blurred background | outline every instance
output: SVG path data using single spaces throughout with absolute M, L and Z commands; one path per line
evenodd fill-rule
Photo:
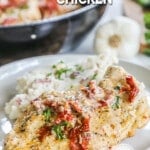
M 95 50 L 95 40 L 99 48 L 101 48 L 102 41 L 105 41 L 105 37 L 101 37 L 95 34 L 99 31 L 102 35 L 102 31 L 108 38 L 109 34 L 104 28 L 109 23 L 111 27 L 111 21 L 117 17 L 121 16 L 125 16 L 134 20 L 140 25 L 140 40 L 137 44 L 135 40 L 131 43 L 137 45 L 138 52 L 137 52 L 131 57 L 123 57 L 127 60 L 150 68 L 150 5 L 150 0 L 114 0 L 112 5 L 79 6 L 79 8 L 72 8 L 72 11 L 66 12 L 58 17 L 55 12 L 50 19 L 47 16 L 47 12 L 48 8 L 42 5 L 42 11 L 46 19 L 22 24 L 17 23 L 17 26 L 13 21 L 13 25 L 8 25 L 13 20 L 6 20 L 1 23 L 0 28 L 0 65 L 3 65 L 13 61 L 25 58 L 44 55 L 53 54 L 90 54 L 101 53 L 101 50 Z M 3 17 L 3 10 L 4 9 L 0 8 L 0 22 Z M 122 28 L 128 28 L 124 26 L 126 22 L 117 20 L 116 22 L 118 23 L 122 22 Z M 109 29 L 115 34 L 118 28 Z M 133 32 L 137 32 L 132 34 L 132 36 L 137 35 L 138 30 Z M 131 31 L 134 27 L 131 21 Z M 113 39 L 114 44 L 116 44 L 116 39 Z M 122 59 L 122 54 L 118 56 Z M 25 7 L 23 4 L 21 7 Z M 125 36 L 131 36 L 130 34 Z M 49 5 L 50 7 L 55 6 Z

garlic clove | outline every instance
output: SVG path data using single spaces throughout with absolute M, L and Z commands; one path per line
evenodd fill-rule
M 99 54 L 104 52 L 107 51 L 109 52 L 114 51 L 121 57 L 124 58 L 128 58 L 132 57 L 136 54 L 138 53 L 140 45 L 140 38 L 141 32 L 139 24 L 135 21 L 129 18 L 125 17 L 118 17 L 103 25 L 98 28 L 95 37 L 94 44 L 94 48 L 95 52 Z

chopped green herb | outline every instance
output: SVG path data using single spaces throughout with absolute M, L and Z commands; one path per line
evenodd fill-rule
M 84 70 L 82 66 L 78 64 L 76 65 L 75 66 L 77 71 L 83 72 Z
M 46 77 L 48 77 L 52 75 L 52 73 L 47 73 Z
M 52 65 L 52 68 L 55 69 L 56 67 L 56 65 Z
M 58 63 L 64 63 L 62 60 Z
M 52 129 L 55 133 L 56 134 L 56 138 L 59 140 L 61 140 L 67 137 L 65 136 L 64 131 L 64 126 L 65 128 L 68 124 L 68 123 L 64 121 L 64 122 L 59 123 L 61 124 L 55 125 L 53 126 Z
M 119 91 L 120 90 L 120 86 L 116 86 L 115 88 L 114 86 L 114 89 Z
M 144 16 L 144 22 L 147 29 L 150 29 L 150 13 L 145 13 Z
M 59 125 L 64 126 L 68 126 L 69 123 L 66 121 L 61 122 Z
M 112 106 L 112 107 L 114 110 L 119 108 L 120 106 L 120 97 L 118 96 L 116 96 L 116 98 L 115 102 Z
M 62 61 L 63 60 L 60 61 L 56 64 L 52 65 L 52 68 L 55 69 L 56 69 L 57 65 L 65 63 Z
M 22 9 L 28 9 L 28 5 L 26 4 L 20 7 Z
M 73 79 L 74 79 L 81 73 L 77 72 L 74 72 L 70 74 L 70 78 Z
M 55 75 L 57 79 L 61 79 L 62 74 L 66 74 L 68 72 L 72 70 L 67 68 L 63 68 L 55 71 Z
M 44 118 L 45 116 L 45 121 L 48 122 L 49 122 L 52 116 L 52 110 L 49 108 L 48 108 L 43 111 Z
M 70 86 L 71 90 L 74 86 L 72 85 Z
M 91 79 L 91 80 L 95 80 L 98 74 L 99 73 L 95 72 Z

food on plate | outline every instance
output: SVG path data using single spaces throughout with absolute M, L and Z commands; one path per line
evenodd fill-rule
M 144 85 L 136 80 L 133 76 L 128 73 L 120 66 L 113 65 L 116 61 L 115 57 L 101 56 L 97 57 L 93 56 L 84 62 L 69 64 L 61 61 L 53 65 L 49 69 L 37 70 L 36 74 L 28 73 L 22 77 L 17 88 L 20 88 L 19 93 L 9 102 L 5 105 L 5 111 L 11 119 L 14 119 L 13 129 L 5 136 L 4 150 L 21 150 L 23 149 L 28 150 L 32 149 L 47 150 L 93 150 L 110 150 L 124 139 L 133 136 L 135 133 L 136 129 L 142 128 L 150 119 L 150 109 L 147 103 L 147 96 L 145 92 Z
M 9 25 L 13 25 L 23 23 L 28 23 L 33 21 L 51 17 L 63 14 L 76 9 L 80 8 L 80 5 L 78 4 L 74 5 L 68 4 L 70 5 L 59 5 L 57 2 L 57 0 L 1 0 L 0 3 L 0 25 L 5 25 L 3 26 Z
M 6 104 L 5 110 L 7 114 L 8 114 L 10 119 L 16 119 L 21 112 L 26 106 L 32 100 L 40 96 L 43 92 L 55 90 L 58 91 L 66 91 L 72 89 L 77 89 L 82 85 L 86 85 L 89 80 L 94 79 L 98 82 L 102 79 L 107 67 L 113 64 L 118 62 L 117 58 L 111 54 L 109 52 L 109 54 L 96 57 L 90 57 L 84 61 L 80 61 L 76 63 L 66 63 L 63 61 L 59 61 L 48 67 L 37 69 L 34 70 L 28 73 L 26 73 L 21 77 L 18 79 L 18 83 L 16 88 L 17 92 L 16 96 L 15 96 L 11 99 L 9 103 Z
M 128 58 L 132 57 L 138 53 L 140 46 L 140 34 L 141 32 L 139 24 L 135 21 L 129 18 L 125 17 L 118 17 L 103 25 L 98 28 L 95 37 L 94 48 L 96 53 L 99 54 L 104 52 L 107 51 L 109 52 L 114 51 L 121 57 L 124 58 Z

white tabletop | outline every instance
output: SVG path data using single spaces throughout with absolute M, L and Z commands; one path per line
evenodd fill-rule
M 123 14 L 122 4 L 122 0 L 114 0 L 113 6 L 112 4 L 110 7 L 110 5 L 107 7 L 105 12 L 102 18 L 97 24 L 94 28 L 86 37 L 82 43 L 75 49 L 74 53 L 83 54 L 94 54 L 93 48 L 93 44 L 95 32 L 98 26 L 99 26 L 110 20 L 115 17 L 120 16 Z M 150 57 L 140 54 L 139 54 L 130 60 L 128 61 L 135 63 L 149 68 L 150 70 Z

